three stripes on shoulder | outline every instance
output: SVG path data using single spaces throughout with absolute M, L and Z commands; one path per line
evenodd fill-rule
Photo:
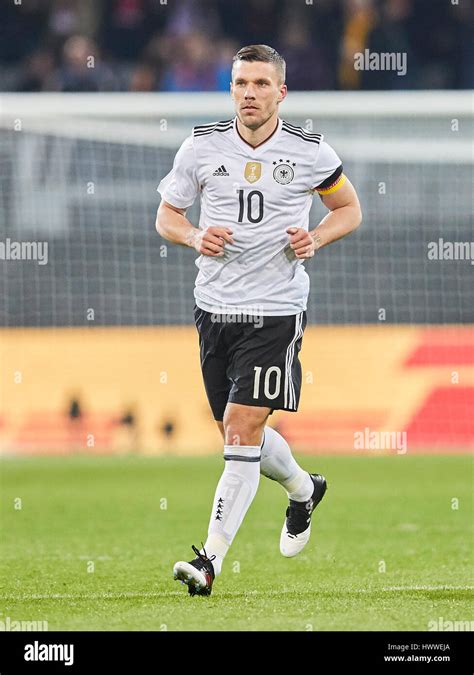
M 209 135 L 215 132 L 223 132 L 228 131 L 233 128 L 234 121 L 233 119 L 209 124 L 202 125 L 198 125 L 193 128 L 193 134 L 195 137 Z
M 313 134 L 308 132 L 301 127 L 294 126 L 283 120 L 282 130 L 286 132 L 302 139 L 308 142 L 319 144 L 322 139 L 322 134 Z

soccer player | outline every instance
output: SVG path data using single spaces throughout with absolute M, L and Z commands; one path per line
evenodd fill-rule
M 280 552 L 287 557 L 298 555 L 310 538 L 312 512 L 326 493 L 325 477 L 304 471 L 295 460 L 284 437 L 265 423 L 274 410 L 298 411 L 301 385 L 301 367 L 298 357 L 305 327 L 309 279 L 303 264 L 320 249 L 352 232 L 361 222 L 361 210 L 355 190 L 343 172 L 342 162 L 320 133 L 311 133 L 279 118 L 279 106 L 287 94 L 284 59 L 272 48 L 261 44 L 241 48 L 233 60 L 231 94 L 237 115 L 230 120 L 196 126 L 178 151 L 171 171 L 157 187 L 162 197 L 155 222 L 158 233 L 172 243 L 193 247 L 198 252 L 194 315 L 199 337 L 202 374 L 209 403 L 224 441 L 224 469 L 216 489 L 206 541 L 201 550 L 193 546 L 196 557 L 191 562 L 179 561 L 174 566 L 174 578 L 188 585 L 190 595 L 210 595 L 215 576 L 221 573 L 222 563 L 256 493 L 261 474 L 280 483 L 290 498 L 280 538 Z M 318 193 L 329 211 L 316 228 L 309 230 L 309 214 L 313 193 Z M 201 202 L 200 226 L 194 227 L 186 217 L 186 211 L 199 195 Z

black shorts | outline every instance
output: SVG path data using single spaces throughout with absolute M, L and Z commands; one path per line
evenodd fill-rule
M 294 411 L 298 408 L 301 386 L 301 366 L 298 357 L 307 320 L 305 311 L 289 316 L 279 316 L 237 317 L 233 315 L 212 314 L 195 306 L 194 314 L 199 337 L 201 366 L 206 393 L 215 419 L 222 422 L 225 408 L 228 402 L 257 406 Z

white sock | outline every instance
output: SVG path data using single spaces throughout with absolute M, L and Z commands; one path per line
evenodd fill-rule
M 216 489 L 208 531 L 208 536 L 204 548 L 208 557 L 217 556 L 212 562 L 216 576 L 220 574 L 224 558 L 232 542 L 257 491 L 260 475 L 260 446 L 224 445 L 224 451 L 225 467 Z
M 308 472 L 304 471 L 297 463 L 286 440 L 276 431 L 269 426 L 265 426 L 261 453 L 260 471 L 265 476 L 280 483 L 287 492 L 289 498 L 293 500 L 302 502 L 308 500 L 312 496 L 314 489 L 314 485 Z

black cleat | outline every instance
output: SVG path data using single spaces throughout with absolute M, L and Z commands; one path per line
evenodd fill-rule
M 192 548 L 197 557 L 193 560 L 189 562 L 180 561 L 175 564 L 173 569 L 174 579 L 179 580 L 184 584 L 188 584 L 188 591 L 191 596 L 197 595 L 210 596 L 215 575 L 212 563 L 216 556 L 208 557 L 202 544 L 203 554 L 193 545 Z
M 289 506 L 286 511 L 286 517 L 282 530 L 280 540 L 280 551 L 283 556 L 287 557 L 291 557 L 295 556 L 301 552 L 309 540 L 311 531 L 311 515 L 324 496 L 327 489 L 327 484 L 325 478 L 319 474 L 309 474 L 314 484 L 314 489 L 312 497 L 307 502 L 299 502 L 289 499 Z

